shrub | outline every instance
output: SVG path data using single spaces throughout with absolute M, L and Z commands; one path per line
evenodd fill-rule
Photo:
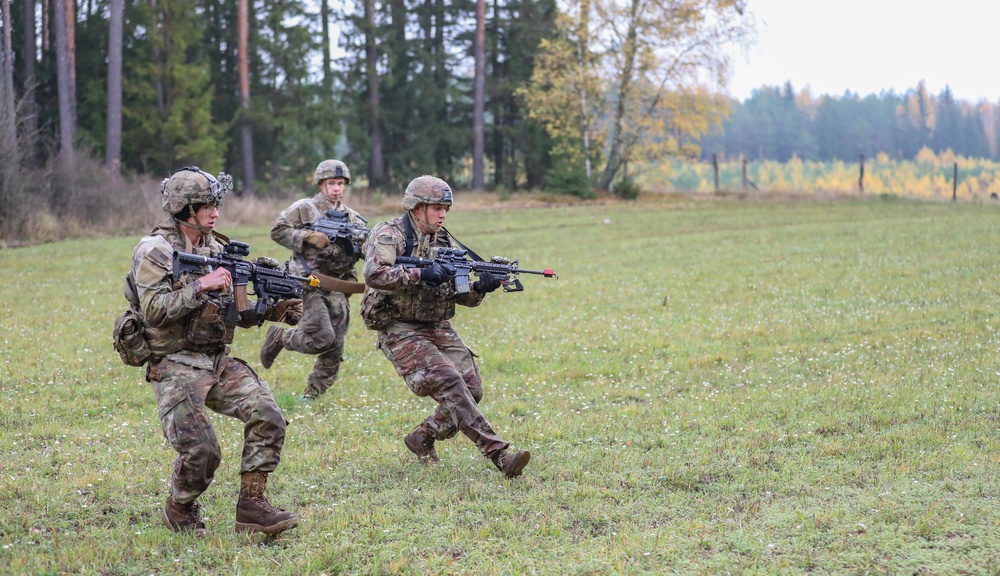
M 619 198 L 629 200 L 634 200 L 638 198 L 641 188 L 631 176 L 622 176 L 612 184 L 612 193 Z

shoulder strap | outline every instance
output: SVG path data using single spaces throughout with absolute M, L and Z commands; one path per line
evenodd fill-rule
M 403 255 L 408 257 L 411 256 L 416 236 L 409 213 L 404 215 L 403 220 L 405 235 L 405 246 Z

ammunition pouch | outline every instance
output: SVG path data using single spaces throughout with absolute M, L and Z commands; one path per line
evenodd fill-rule
M 366 326 L 369 330 L 378 331 L 386 329 L 393 321 L 394 317 L 394 308 L 385 293 L 379 290 L 369 288 L 365 292 L 361 301 L 360 312 Z
M 205 352 L 221 348 L 233 342 L 236 324 L 225 320 L 220 306 L 214 302 L 208 301 L 202 305 L 201 309 L 193 313 L 190 317 L 185 336 L 188 349 Z
M 129 308 L 118 317 L 115 323 L 113 333 L 113 346 L 118 353 L 123 363 L 129 366 L 141 367 L 148 361 L 151 355 L 151 351 L 147 341 L 141 315 L 134 310 Z

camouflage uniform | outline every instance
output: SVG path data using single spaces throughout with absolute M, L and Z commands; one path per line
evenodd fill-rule
M 456 304 L 472 307 L 478 306 L 485 296 L 474 291 L 456 296 L 449 282 L 436 287 L 420 283 L 420 270 L 393 266 L 396 256 L 406 254 L 406 215 L 373 227 L 365 248 L 366 260 L 362 273 L 368 286 L 361 307 L 377 306 L 390 311 L 391 320 L 387 326 L 378 330 L 377 345 L 415 395 L 432 397 L 439 405 L 422 423 L 438 441 L 450 438 L 460 431 L 474 442 L 483 455 L 491 456 L 507 448 L 508 444 L 498 436 L 477 406 L 483 395 L 482 380 L 472 352 L 464 344 L 449 321 L 454 316 Z M 410 225 L 415 235 L 411 256 L 429 258 L 432 247 L 457 247 L 444 230 L 434 234 L 422 234 L 411 220 Z
M 171 478 L 171 497 L 179 504 L 191 504 L 208 488 L 221 461 L 221 450 L 205 409 L 243 420 L 245 438 L 240 472 L 271 473 L 278 465 L 285 435 L 285 421 L 266 384 L 244 361 L 229 357 L 229 347 L 236 327 L 257 326 L 261 320 L 248 310 L 237 323 L 227 322 L 221 314 L 220 301 L 233 297 L 230 287 L 214 298 L 205 293 L 197 295 L 193 283 L 200 275 L 188 274 L 175 287 L 172 275 L 172 254 L 175 250 L 215 257 L 222 252 L 223 246 L 214 236 L 203 236 L 201 245 L 194 246 L 169 218 L 140 241 L 133 253 L 133 264 L 126 283 L 134 286 L 134 294 L 125 294 L 142 311 L 147 340 L 152 351 L 145 378 L 152 384 L 164 436 L 178 453 Z
M 307 395 L 322 395 L 336 381 L 343 358 L 344 341 L 349 325 L 349 309 L 348 295 L 319 288 L 306 288 L 303 298 L 304 310 L 303 317 L 296 328 L 284 330 L 280 337 L 282 347 L 289 350 L 317 356 L 312 370 L 307 380 Z M 343 204 L 333 205 L 324 194 L 320 193 L 313 197 L 297 201 L 279 214 L 271 230 L 271 239 L 294 252 L 289 267 L 294 274 L 303 275 L 316 272 L 344 280 L 357 282 L 357 275 L 354 266 L 361 256 L 357 254 L 348 254 L 340 243 L 332 243 L 321 251 L 302 240 L 311 231 L 302 228 L 321 218 L 331 209 L 347 212 L 351 223 L 365 226 L 357 212 Z

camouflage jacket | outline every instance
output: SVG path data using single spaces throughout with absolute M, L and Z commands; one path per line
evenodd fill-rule
M 388 310 L 392 320 L 404 322 L 431 322 L 450 319 L 454 316 L 456 304 L 472 307 L 479 306 L 485 295 L 473 291 L 457 296 L 450 281 L 434 288 L 420 281 L 420 271 L 415 268 L 406 269 L 401 266 L 394 266 L 396 256 L 403 255 L 406 249 L 406 233 L 404 219 L 410 218 L 409 213 L 393 220 L 381 222 L 373 228 L 364 248 L 366 256 L 363 273 L 367 286 L 362 304 L 362 315 L 365 315 L 365 304 L 370 303 Z M 458 247 L 445 230 L 434 234 L 421 234 L 419 229 L 410 221 L 414 232 L 413 247 L 410 256 L 428 258 L 432 247 Z
M 335 206 L 320 192 L 312 198 L 300 199 L 281 212 L 271 230 L 270 237 L 277 243 L 293 252 L 289 267 L 293 274 L 305 276 L 314 271 L 345 280 L 358 281 L 354 266 L 361 255 L 348 255 L 340 244 L 332 244 L 321 251 L 302 241 L 308 232 L 304 227 L 312 224 L 325 215 L 328 210 L 333 209 L 347 212 L 352 223 L 359 225 L 364 225 L 357 212 L 342 203 Z
M 223 252 L 223 245 L 215 235 L 206 237 L 201 246 L 194 246 L 179 229 L 171 218 L 158 225 L 138 243 L 133 252 L 133 266 L 126 276 L 125 295 L 132 308 L 141 313 L 147 341 L 155 359 L 183 350 L 210 353 L 222 351 L 232 340 L 235 326 L 248 327 L 258 325 L 258 319 L 244 315 L 237 324 L 228 322 L 222 317 L 223 305 L 232 299 L 232 288 L 212 296 L 207 293 L 196 294 L 193 282 L 210 271 L 206 268 L 203 274 L 187 274 L 175 285 L 172 271 L 174 250 L 214 257 Z

